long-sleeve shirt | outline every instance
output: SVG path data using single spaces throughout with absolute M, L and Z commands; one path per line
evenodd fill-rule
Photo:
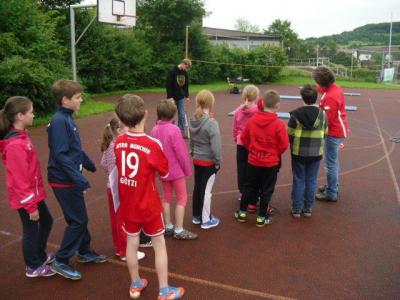
M 182 70 L 177 66 L 173 67 L 168 73 L 166 86 L 167 94 L 167 98 L 173 98 L 175 101 L 183 99 L 189 97 L 189 90 L 188 75 L 187 71 L 183 70 Z

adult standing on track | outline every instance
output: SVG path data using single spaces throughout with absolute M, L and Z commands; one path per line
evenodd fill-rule
M 339 150 L 344 140 L 348 135 L 348 125 L 346 120 L 345 101 L 344 94 L 342 88 L 335 83 L 335 75 L 330 69 L 324 66 L 320 66 L 315 69 L 313 73 L 313 77 L 318 85 L 318 90 L 322 95 L 319 106 L 326 112 L 328 123 L 328 134 L 325 141 L 325 149 L 324 158 L 327 176 L 327 185 L 319 188 L 315 199 L 322 201 L 338 201 L 339 179 L 339 172 L 340 168 L 339 157 Z
M 187 71 L 191 68 L 192 64 L 189 59 L 183 59 L 179 65 L 175 66 L 168 72 L 166 88 L 167 92 L 167 98 L 171 98 L 175 101 L 178 111 L 178 126 L 180 129 L 183 137 L 186 138 L 184 126 L 185 126 L 185 100 L 189 102 L 189 90 L 188 73 Z

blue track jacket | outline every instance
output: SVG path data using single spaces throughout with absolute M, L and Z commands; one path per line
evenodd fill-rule
M 72 117 L 73 111 L 63 107 L 59 107 L 48 126 L 47 132 L 48 134 L 48 145 L 50 151 L 48 165 L 48 179 L 49 183 L 71 185 L 73 185 L 85 190 L 90 187 L 88 180 L 82 175 L 82 167 L 92 172 L 96 171 L 95 165 L 83 150 L 82 148 L 78 129 Z

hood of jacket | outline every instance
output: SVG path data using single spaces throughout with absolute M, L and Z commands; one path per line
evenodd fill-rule
M 263 127 L 267 127 L 278 119 L 278 115 L 275 113 L 268 112 L 264 112 L 258 111 L 260 112 L 256 112 L 252 118 L 257 126 L 263 128 Z
M 0 141 L 0 150 L 1 154 L 3 154 L 5 149 L 9 143 L 13 141 L 16 138 L 26 138 L 27 135 L 25 131 L 24 130 L 20 130 L 13 128 L 11 128 Z
M 324 113 L 318 107 L 309 105 L 310 106 L 304 106 L 297 109 L 291 112 L 291 114 L 305 129 L 310 130 L 317 128 L 319 125 L 319 118 L 318 118 L 321 113 Z
M 189 124 L 190 127 L 193 134 L 194 134 L 198 133 L 201 129 L 207 122 L 210 118 L 208 114 L 206 113 L 204 113 L 203 117 L 199 119 L 195 119 L 195 118 L 190 119 Z

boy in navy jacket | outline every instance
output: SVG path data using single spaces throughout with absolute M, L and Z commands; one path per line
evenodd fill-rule
M 60 205 L 67 223 L 62 242 L 55 259 L 51 266 L 53 271 L 65 277 L 73 280 L 77 280 L 81 278 L 81 274 L 70 266 L 69 259 L 78 251 L 78 261 L 84 263 L 89 262 L 93 262 L 97 263 L 106 261 L 106 257 L 95 253 L 90 247 L 90 242 L 91 238 L 87 228 L 88 218 L 86 207 L 84 199 L 84 195 L 90 187 L 88 180 L 83 176 L 82 172 L 83 168 L 91 172 L 95 172 L 96 168 L 94 164 L 83 150 L 82 148 L 78 129 L 71 115 L 79 109 L 82 101 L 81 94 L 82 88 L 77 82 L 61 79 L 54 83 L 52 89 L 59 107 L 56 113 L 53 117 L 48 127 L 48 144 L 50 152 L 48 166 L 48 181 L 54 192 L 56 198 Z

